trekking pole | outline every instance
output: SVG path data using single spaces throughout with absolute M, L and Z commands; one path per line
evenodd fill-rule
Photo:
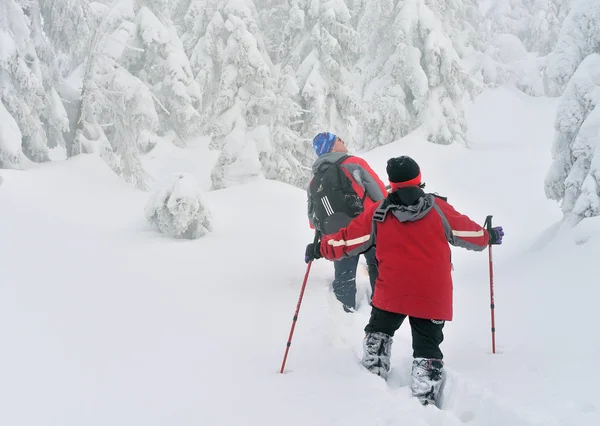
M 308 264 L 307 267 L 300 293 L 296 309 L 294 314 L 291 328 L 286 347 L 285 353 L 280 371 L 281 375 L 284 371 L 287 358 L 296 324 L 306 285 L 312 263 L 312 259 Z M 319 243 L 320 233 L 319 231 L 316 231 L 313 243 L 315 245 Z
M 492 348 L 492 353 L 495 354 L 496 353 L 495 346 L 495 317 L 494 313 L 495 309 L 494 295 L 493 282 L 493 268 L 492 245 L 488 243 L 489 257 L 489 266 L 490 288 L 490 298 L 491 320 Z M 484 225 L 489 232 L 491 232 L 492 226 L 492 214 L 486 217 Z

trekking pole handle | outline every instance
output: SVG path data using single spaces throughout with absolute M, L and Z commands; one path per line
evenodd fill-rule
M 319 254 L 320 252 L 320 239 L 322 235 L 321 231 L 317 230 L 315 230 L 315 234 L 313 242 L 313 254 L 316 250 Z
M 492 228 L 492 215 L 488 215 L 485 220 L 484 225 L 484 226 L 489 232 Z
M 315 231 L 315 236 L 313 242 L 314 246 L 315 245 L 320 242 L 320 238 L 322 234 L 320 234 L 322 233 L 318 230 Z

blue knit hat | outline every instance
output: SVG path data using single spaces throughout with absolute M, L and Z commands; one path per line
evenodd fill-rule
M 313 140 L 313 147 L 318 157 L 319 156 L 330 152 L 337 138 L 335 134 L 328 132 L 324 132 L 316 135 Z

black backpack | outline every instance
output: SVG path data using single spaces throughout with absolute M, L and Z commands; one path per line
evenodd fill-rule
M 364 199 L 366 195 L 366 189 L 362 200 L 352 187 L 352 182 L 342 170 L 341 163 L 350 156 L 346 155 L 334 163 L 324 163 L 319 166 L 309 186 L 309 190 L 312 201 L 313 211 L 313 225 L 324 235 L 332 234 L 345 227 L 356 217 L 364 211 Z

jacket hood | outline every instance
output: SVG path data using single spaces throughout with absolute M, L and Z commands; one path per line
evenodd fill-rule
M 435 201 L 433 194 L 426 194 L 420 187 L 413 186 L 398 189 L 389 195 L 387 199 L 388 207 L 391 212 L 400 222 L 415 221 L 420 219 L 426 215 L 433 207 Z
M 341 152 L 331 152 L 326 154 L 325 154 L 320 157 L 313 163 L 312 168 L 313 174 L 317 172 L 318 168 L 323 164 L 328 163 L 334 163 L 344 156 L 350 155 L 349 154 Z

